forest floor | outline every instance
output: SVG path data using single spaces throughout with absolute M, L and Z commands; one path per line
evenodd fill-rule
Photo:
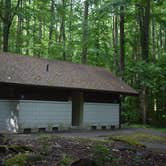
M 109 165 L 118 166 L 134 166 L 140 165 L 155 166 L 164 166 L 166 162 L 166 133 L 157 130 L 149 129 L 139 129 L 131 128 L 129 129 L 125 129 L 110 131 L 79 131 L 61 132 L 54 134 L 49 134 L 45 133 L 41 134 L 27 134 L 5 135 L 0 135 L 0 165 L 13 166 L 13 165 L 22 166 L 26 165 L 35 166 L 78 166 L 111 166 Z

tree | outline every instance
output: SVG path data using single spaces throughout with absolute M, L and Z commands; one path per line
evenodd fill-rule
M 84 5 L 84 16 L 83 25 L 83 29 L 82 44 L 83 42 L 82 49 L 82 63 L 84 63 L 84 65 L 87 61 L 87 46 L 88 38 L 87 40 L 88 36 L 88 16 L 89 4 L 89 0 L 85 0 Z
M 87 0 L 83 1 L 65 0 L 40 0 L 36 1 L 10 0 L 0 0 L 0 16 L 1 26 L 0 24 L 1 51 L 7 51 L 34 56 L 39 56 L 52 59 L 65 60 L 81 63 L 87 63 L 92 65 L 104 67 L 112 71 L 118 76 L 125 80 L 128 84 L 135 88 L 140 94 L 139 98 L 128 98 L 122 102 L 122 106 L 125 105 L 124 109 L 131 111 L 133 116 L 140 113 L 144 116 L 132 119 L 140 119 L 145 123 L 154 112 L 154 102 L 157 106 L 156 117 L 161 117 L 165 109 L 164 99 L 165 97 L 165 84 L 164 80 L 165 76 L 164 67 L 165 63 L 164 59 L 166 55 L 166 24 L 165 20 L 166 10 L 165 11 L 166 1 L 136 0 L 132 1 L 124 0 Z
M 124 44 L 125 46 L 124 37 L 124 6 L 120 6 L 120 74 L 123 80 L 124 75 L 125 65 L 125 48 Z
M 1 9 L 0 12 L 0 17 L 3 23 L 3 51 L 6 52 L 8 51 L 8 44 L 10 29 L 13 19 L 16 14 L 17 10 L 18 10 L 19 6 L 21 0 L 18 0 L 15 7 L 13 8 L 15 9 L 12 9 L 11 0 L 5 0 L 5 2 L 4 13 Z
M 150 15 L 150 0 L 148 0 L 144 3 L 140 3 L 139 6 L 139 17 L 140 33 L 141 45 L 142 55 L 142 59 L 146 62 L 150 61 L 149 60 L 149 31 Z M 143 123 L 146 124 L 147 120 L 148 104 L 148 88 L 147 86 L 143 86 L 141 92 L 141 107 L 143 111 Z

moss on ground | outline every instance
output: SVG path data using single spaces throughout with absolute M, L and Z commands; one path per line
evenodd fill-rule
M 113 136 L 109 137 L 109 140 L 118 141 L 130 144 L 131 145 L 137 146 L 140 147 L 145 147 L 143 144 L 136 140 L 128 136 Z
M 24 153 L 26 154 L 18 154 L 12 157 L 5 160 L 5 166 L 26 166 L 26 165 L 36 161 L 39 161 L 43 158 L 39 155 L 32 154 L 28 154 Z
M 155 143 L 153 142 L 158 143 L 166 143 L 166 138 L 162 136 L 155 135 L 147 133 L 139 132 L 135 132 L 137 133 L 134 133 L 126 135 L 124 134 L 125 135 L 111 136 L 110 135 L 109 140 L 120 141 L 128 143 L 132 145 L 141 146 L 139 147 L 144 146 L 141 142 L 150 142 Z
M 152 125 L 135 124 L 129 124 L 131 125 L 126 124 L 123 124 L 123 127 L 126 128 L 137 128 L 150 129 L 162 132 L 166 132 L 166 128 L 163 127 L 163 128 L 151 126 Z
M 75 158 L 66 154 L 63 154 L 62 157 L 61 162 L 60 160 L 60 165 L 63 166 L 70 166 L 75 159 Z

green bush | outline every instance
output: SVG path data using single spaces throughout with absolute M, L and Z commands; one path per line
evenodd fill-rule
M 139 111 L 138 100 L 137 98 L 125 97 L 125 98 L 122 103 L 122 110 L 121 115 L 122 119 L 122 123 L 127 123 L 131 124 L 136 123 L 140 123 L 141 121 L 141 112 Z
M 39 161 L 43 158 L 39 155 L 29 154 L 18 154 L 13 157 L 9 158 L 5 160 L 5 166 L 25 166 L 30 163 L 37 161 Z
M 129 111 L 124 111 L 121 113 L 122 119 L 122 123 L 129 123 L 130 124 L 135 123 L 139 123 L 140 121 L 140 113 L 136 111 L 128 110 Z
M 113 160 L 113 158 L 108 147 L 102 144 L 98 144 L 95 146 L 94 153 L 95 151 L 94 156 L 94 160 L 95 160 L 97 165 L 104 166 L 105 166 L 107 162 L 112 162 Z
M 156 127 L 162 128 L 166 128 L 166 111 L 164 109 L 160 109 L 156 111 L 157 112 L 153 111 L 149 112 L 149 121 L 148 122 L 151 126 Z
M 71 165 L 72 161 L 73 163 L 73 158 L 66 154 L 65 153 L 62 157 L 61 164 L 61 166 L 67 166 Z

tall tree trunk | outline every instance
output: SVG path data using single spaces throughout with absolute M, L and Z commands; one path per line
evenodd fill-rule
M 17 30 L 16 45 L 16 53 L 21 53 L 21 48 L 22 42 L 21 38 L 22 40 L 22 7 L 23 3 L 22 5 L 22 0 L 20 2 L 20 13 L 18 15 Z
M 152 58 L 154 62 L 156 60 L 155 55 L 155 50 L 156 52 L 155 47 L 155 27 L 154 18 L 152 18 L 152 25 L 151 23 L 152 29 Z
M 33 40 L 33 55 L 36 55 L 36 51 L 37 53 L 36 48 L 36 29 L 37 25 L 36 21 L 37 23 L 36 18 L 37 17 L 33 17 L 33 28 L 32 32 Z M 33 10 L 34 10 L 34 9 L 33 8 Z
M 55 15 L 54 10 L 55 10 L 54 7 L 54 0 L 51 0 L 50 13 L 51 11 L 50 16 L 50 21 L 49 30 L 49 34 L 48 49 L 48 55 L 49 57 L 52 52 L 51 50 L 52 40 L 53 31 L 54 27 L 53 28 L 54 22 L 54 16 L 55 18 L 54 13 Z
M 26 21 L 26 29 L 27 35 L 28 37 L 30 33 L 29 32 L 30 27 L 29 29 L 30 26 L 30 20 L 27 16 Z M 27 44 L 26 51 L 26 55 L 29 55 L 29 41 L 30 41 L 27 37 L 26 42 L 26 46 Z
M 142 59 L 146 61 L 147 63 L 149 59 L 149 31 L 150 15 L 150 0 L 147 0 L 146 2 L 146 6 L 144 7 L 145 6 L 141 4 L 140 7 L 139 11 L 140 17 L 140 25 L 141 41 L 142 57 Z
M 39 42 L 36 42 L 40 45 L 39 49 L 37 46 L 37 55 L 39 58 L 42 54 L 42 49 L 40 48 L 42 43 L 42 41 L 41 43 L 43 35 L 42 31 L 43 25 L 42 20 L 39 20 L 38 30 L 39 28 L 38 37 L 37 41 Z
M 9 38 L 10 28 L 14 17 L 19 6 L 20 0 L 18 0 L 16 5 L 14 9 L 12 11 L 11 8 L 11 0 L 5 0 L 4 6 L 5 4 L 4 11 L 3 13 L 1 9 L 0 13 L 0 17 L 3 23 L 3 51 L 6 52 L 8 51 L 8 44 Z M 4 17 L 3 15 L 4 12 Z
M 30 19 L 28 15 L 26 15 L 25 20 L 26 34 L 28 37 L 30 34 Z M 26 50 L 25 54 L 28 55 L 30 54 L 30 50 L 29 46 L 30 40 L 29 38 L 26 38 L 25 43 L 26 41 Z M 24 6 L 27 6 L 31 4 L 31 2 L 30 1 L 26 2 L 24 0 Z
M 118 18 L 115 14 L 115 16 L 113 16 L 113 46 L 114 50 L 113 61 L 113 69 L 115 72 L 117 74 L 119 70 L 118 57 Z
M 11 0 L 5 0 L 5 13 L 3 25 L 3 51 L 6 52 L 8 51 L 8 46 L 9 34 L 11 23 Z
M 145 7 L 144 4 L 140 4 L 139 9 L 139 19 L 140 27 L 141 41 L 142 57 L 142 59 L 146 62 L 150 61 L 149 60 L 149 31 L 150 15 L 150 0 L 147 0 L 146 3 Z M 141 106 L 143 113 L 143 123 L 146 124 L 147 122 L 148 105 L 148 87 L 143 85 L 141 93 L 142 99 Z
M 72 60 L 73 52 L 73 36 L 72 27 L 73 13 L 73 0 L 70 0 L 70 12 L 69 27 L 69 51 L 70 49 L 69 55 L 69 59 Z
M 86 0 L 84 3 L 84 15 L 83 26 L 83 30 L 82 45 L 83 43 L 82 48 L 82 62 L 83 64 L 87 63 L 87 46 L 88 38 L 87 40 L 88 36 L 88 16 L 89 4 L 89 0 Z
M 66 39 L 65 26 L 65 17 L 62 17 L 62 30 L 63 44 L 63 60 L 66 60 Z
M 124 76 L 125 64 L 125 50 L 124 43 L 125 45 L 124 40 L 124 36 L 125 38 L 124 34 L 125 36 L 124 31 L 124 6 L 121 6 L 120 9 L 120 74 L 123 80 Z
M 61 25 L 60 29 L 59 42 L 62 42 L 62 48 L 63 48 L 62 52 L 63 60 L 66 60 L 66 40 L 65 25 L 65 9 L 66 3 L 65 5 L 65 0 L 62 0 L 63 11 L 64 11 L 62 16 L 60 17 L 62 17 L 61 20 Z

